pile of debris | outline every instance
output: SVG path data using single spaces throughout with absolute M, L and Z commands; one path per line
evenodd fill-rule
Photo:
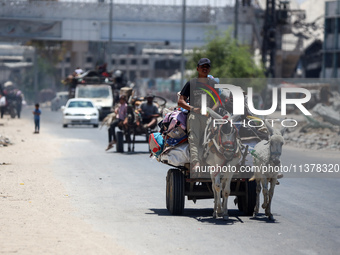
M 288 133 L 287 131 L 284 136 L 286 145 L 291 145 L 295 147 L 304 148 L 315 150 L 329 150 L 340 151 L 340 142 L 339 131 L 331 130 L 327 128 L 320 128 L 311 130 L 307 132 L 300 132 L 301 129 L 296 129 L 294 130 L 290 128 Z
M 4 147 L 12 144 L 9 138 L 8 138 L 4 136 L 0 135 L 0 147 Z
M 328 106 L 321 104 L 317 104 L 313 109 L 312 117 L 306 115 L 306 123 L 301 127 L 297 128 L 289 128 L 284 137 L 287 145 L 292 145 L 300 148 L 304 148 L 316 150 L 329 150 L 340 151 L 340 113 L 338 105 Z

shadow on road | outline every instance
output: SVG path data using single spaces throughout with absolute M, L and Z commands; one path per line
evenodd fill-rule
M 246 216 L 238 210 L 236 209 L 232 210 L 234 209 L 229 210 L 229 218 L 228 220 L 224 220 L 221 218 L 214 219 L 212 216 L 213 212 L 213 208 L 185 209 L 182 215 L 171 215 L 169 211 L 168 210 L 164 208 L 165 209 L 150 208 L 149 210 L 153 212 L 151 213 L 146 213 L 149 214 L 155 214 L 159 216 L 181 217 L 187 217 L 192 218 L 202 223 L 205 223 L 217 225 L 231 225 L 238 222 L 240 223 L 244 223 L 244 221 L 239 217 L 248 217 L 250 216 Z
M 280 222 L 276 220 L 276 216 L 281 216 L 277 214 L 273 214 L 274 218 L 274 220 L 267 219 L 269 218 L 263 213 L 260 213 L 256 216 L 258 217 L 250 217 L 250 220 L 255 221 L 261 222 L 264 223 L 280 223 Z

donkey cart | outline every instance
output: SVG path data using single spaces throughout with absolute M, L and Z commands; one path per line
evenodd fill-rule
M 190 164 L 186 163 L 168 170 L 166 181 L 166 206 L 170 213 L 174 215 L 179 215 L 183 213 L 185 201 L 185 196 L 194 202 L 199 199 L 203 199 L 214 198 L 214 217 L 220 213 L 220 209 L 221 193 L 223 200 L 223 210 L 222 215 L 226 220 L 228 216 L 227 203 L 228 196 L 236 196 L 235 202 L 238 206 L 238 209 L 246 215 L 253 215 L 254 210 L 256 203 L 256 182 L 248 181 L 254 174 L 251 167 L 253 159 L 249 152 L 251 152 L 254 145 L 260 141 L 259 137 L 253 136 L 237 138 L 238 133 L 234 125 L 221 125 L 215 128 L 211 126 L 213 119 L 221 119 L 223 118 L 210 109 L 209 113 L 212 117 L 207 122 L 207 127 L 205 130 L 203 146 L 205 150 L 201 159 L 206 164 L 205 170 L 198 174 L 190 173 Z M 207 166 L 233 167 L 232 170 L 223 171 L 219 170 L 216 172 Z M 169 162 L 162 160 L 163 157 L 161 153 L 161 162 L 166 164 Z
M 121 153 L 124 152 L 124 144 L 128 144 L 128 152 L 134 152 L 136 142 L 137 143 L 148 143 L 149 135 L 154 132 L 156 132 L 158 128 L 156 127 L 153 129 L 145 129 L 142 127 L 143 123 L 137 110 L 139 105 L 141 104 L 144 99 L 139 98 L 134 100 L 134 104 L 128 107 L 128 124 L 124 127 L 119 127 L 120 129 L 116 134 L 117 141 L 116 146 L 116 151 Z M 158 96 L 154 96 L 153 103 L 158 106 L 159 111 L 162 115 L 162 113 L 167 101 L 162 97 Z M 139 120 L 141 124 L 137 126 L 137 120 Z M 138 137 L 141 139 L 136 139 Z
M 116 147 L 116 151 L 121 153 L 124 152 L 124 143 L 128 143 L 128 152 L 134 152 L 135 144 L 138 143 L 148 143 L 148 138 L 151 132 L 154 132 L 150 130 L 145 130 L 139 131 L 136 126 L 131 126 L 126 129 L 117 131 L 116 135 L 117 139 Z M 143 138 L 138 140 L 137 140 L 135 136 L 140 136 Z

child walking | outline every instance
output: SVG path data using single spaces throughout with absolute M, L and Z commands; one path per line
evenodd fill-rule
M 35 104 L 35 110 L 32 112 L 34 116 L 35 130 L 34 134 L 35 133 L 37 134 L 39 133 L 40 125 L 40 120 L 41 110 L 39 108 L 39 104 Z

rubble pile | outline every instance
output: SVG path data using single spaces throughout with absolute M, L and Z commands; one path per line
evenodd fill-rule
M 0 136 L 0 147 L 2 147 L 7 146 L 12 144 L 9 138 L 5 137 L 1 135 Z
M 305 133 L 299 131 L 299 129 L 291 130 L 284 135 L 286 145 L 290 145 L 295 147 L 304 148 L 315 150 L 329 150 L 340 151 L 340 138 L 338 132 L 331 131 L 327 128 L 320 128 L 318 129 L 314 129 L 309 132 Z
M 314 115 L 313 123 L 307 121 L 304 123 L 300 123 L 299 127 L 289 128 L 284 135 L 286 145 L 290 145 L 295 147 L 316 150 L 327 150 L 340 151 L 340 126 L 332 124 L 326 121 L 320 116 Z

